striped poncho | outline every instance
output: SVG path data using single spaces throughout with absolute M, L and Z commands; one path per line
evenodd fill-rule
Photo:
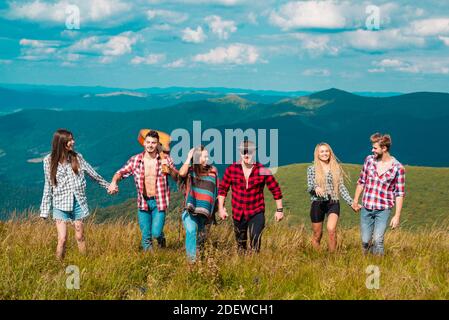
M 211 218 L 214 212 L 218 191 L 218 183 L 217 170 L 213 166 L 207 175 L 201 175 L 197 177 L 192 168 L 189 168 L 189 174 L 186 198 L 185 209 L 192 214 L 199 214 L 204 215 L 209 218 Z

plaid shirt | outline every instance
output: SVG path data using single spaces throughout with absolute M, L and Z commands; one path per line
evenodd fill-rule
M 40 216 L 46 218 L 48 217 L 51 207 L 64 211 L 72 211 L 75 196 L 85 216 L 89 215 L 89 211 L 87 203 L 87 198 L 85 192 L 86 186 L 85 173 L 103 187 L 107 189 L 110 184 L 102 178 L 84 159 L 80 153 L 77 153 L 77 157 L 79 161 L 80 167 L 78 175 L 74 173 L 73 169 L 69 163 L 61 164 L 58 165 L 56 176 L 57 186 L 51 186 L 50 171 L 50 155 L 46 156 L 43 161 L 44 173 L 45 178 L 43 195 L 40 210 Z
M 399 162 L 393 157 L 393 162 L 392 167 L 383 174 L 380 177 L 377 172 L 377 166 L 376 161 L 373 155 L 369 155 L 365 161 L 360 176 L 358 180 L 358 184 L 364 185 L 364 192 L 362 201 L 362 205 L 369 210 L 383 210 L 392 208 L 395 204 L 395 197 L 405 197 L 405 170 L 401 163 Z
M 144 158 L 145 151 L 130 158 L 124 166 L 115 173 L 120 175 L 124 179 L 133 174 L 137 192 L 137 205 L 140 210 L 148 211 L 149 208 L 144 196 L 144 185 L 145 177 Z M 156 180 L 156 195 L 155 195 L 157 206 L 159 211 L 166 211 L 169 205 L 170 195 L 170 191 L 168 183 L 168 175 L 164 175 L 162 172 L 162 167 L 160 164 L 160 156 L 157 152 L 156 171 L 157 175 Z M 171 157 L 167 156 L 168 165 L 171 169 L 176 170 Z
M 331 171 L 328 171 L 326 178 L 326 182 L 325 189 L 326 195 L 325 197 L 321 197 L 316 194 L 315 190 L 317 186 L 316 181 L 316 177 L 315 166 L 313 165 L 308 167 L 307 172 L 307 180 L 308 186 L 307 190 L 311 195 L 311 201 L 339 200 L 338 193 L 334 191 L 333 177 Z M 343 177 L 340 177 L 339 186 L 339 192 L 346 203 L 350 206 L 354 203 L 347 189 L 344 184 L 344 180 Z
M 275 200 L 282 199 L 282 194 L 278 183 L 269 169 L 265 168 L 262 164 L 255 162 L 248 180 L 248 188 L 246 188 L 246 180 L 244 175 L 242 166 L 240 161 L 232 164 L 226 169 L 218 191 L 218 195 L 226 197 L 228 191 L 231 185 L 232 187 L 232 206 L 233 218 L 239 222 L 243 216 L 247 221 L 252 215 L 265 211 L 264 193 L 263 192 L 265 184 L 273 195 Z

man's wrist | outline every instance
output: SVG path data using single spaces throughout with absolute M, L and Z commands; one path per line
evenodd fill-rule
M 283 212 L 283 207 L 280 207 L 276 209 L 276 212 Z

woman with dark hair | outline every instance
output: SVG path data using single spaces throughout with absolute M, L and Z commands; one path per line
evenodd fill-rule
M 81 154 L 74 151 L 74 147 L 75 141 L 71 132 L 64 129 L 59 129 L 54 134 L 52 142 L 52 149 L 51 154 L 47 155 L 43 161 L 45 180 L 42 202 L 40 208 L 40 216 L 43 218 L 48 218 L 51 208 L 53 208 L 53 218 L 56 222 L 56 226 L 58 235 L 58 242 L 56 252 L 57 259 L 63 259 L 65 254 L 65 246 L 67 238 L 67 222 L 72 222 L 75 227 L 75 235 L 80 253 L 85 253 L 86 247 L 84 236 L 84 230 L 83 219 L 89 215 L 89 211 L 85 192 L 86 186 L 85 173 L 107 190 L 109 185 L 84 159 Z
M 215 167 L 208 164 L 208 152 L 202 144 L 201 146 L 191 149 L 185 162 L 179 171 L 179 176 L 181 180 L 181 187 L 185 186 L 185 204 L 182 219 L 186 232 L 186 252 L 190 261 L 194 262 L 196 259 L 197 247 L 204 242 L 206 235 L 205 228 L 206 224 L 213 222 L 216 209 L 216 201 L 218 193 L 218 187 L 219 183 L 217 170 Z

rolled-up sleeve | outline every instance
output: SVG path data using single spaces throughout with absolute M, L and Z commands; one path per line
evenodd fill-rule
M 404 167 L 401 166 L 401 167 L 398 171 L 395 183 L 394 194 L 395 197 L 404 197 L 405 195 L 405 171 Z
M 97 173 L 93 167 L 83 158 L 81 154 L 78 154 L 82 168 L 84 169 L 89 177 L 96 182 L 102 187 L 107 189 L 109 186 L 109 182 L 106 181 L 101 175 Z
M 52 189 L 50 175 L 50 162 L 47 157 L 43 162 L 44 174 L 44 188 L 43 195 L 40 208 L 40 216 L 44 218 L 48 217 L 50 212 L 52 201 Z
M 118 174 L 119 174 L 122 179 L 124 179 L 134 174 L 134 166 L 133 166 L 135 158 L 133 157 L 131 158 L 130 158 L 124 166 L 115 173 Z
M 269 174 L 265 175 L 266 179 L 265 182 L 268 188 L 272 194 L 274 199 L 277 200 L 282 199 L 283 196 L 279 184 L 269 169 L 265 168 L 265 171 L 268 171 L 272 174 Z
M 222 179 L 220 184 L 219 185 L 218 195 L 221 196 L 226 197 L 227 194 L 229 190 L 231 182 L 230 167 L 227 167 L 225 171 Z

